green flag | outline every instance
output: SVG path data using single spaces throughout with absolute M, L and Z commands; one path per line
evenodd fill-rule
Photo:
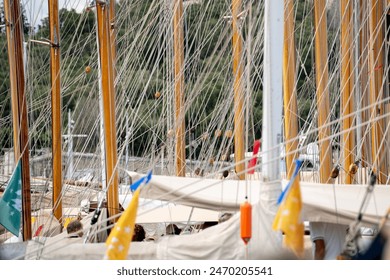
M 21 188 L 22 184 L 21 179 L 21 164 L 19 160 L 6 189 L 3 195 L 0 199 L 0 222 L 5 228 L 16 236 L 19 236 L 19 233 L 21 221 L 21 211 L 22 207 L 21 194 Z

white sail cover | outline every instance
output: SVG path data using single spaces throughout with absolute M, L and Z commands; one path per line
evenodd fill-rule
M 362 225 L 373 226 L 378 225 L 381 219 L 386 213 L 390 206 L 390 190 L 389 186 L 381 185 L 375 185 L 372 193 L 367 195 L 367 203 L 363 205 L 367 190 L 367 185 L 352 185 L 330 184 L 321 184 L 300 182 L 303 205 L 303 218 L 308 221 L 318 221 L 338 223 L 348 224 L 357 219 L 360 211 L 362 215 Z
M 300 182 L 301 193 L 303 205 L 302 218 L 306 221 L 319 221 L 348 224 L 354 221 L 358 217 L 360 209 L 362 212 L 362 225 L 377 225 L 390 206 L 390 187 L 383 185 L 375 185 L 371 194 L 367 196 L 367 204 L 361 209 L 367 190 L 367 185 L 318 184 L 318 183 Z M 150 184 L 141 190 L 141 197 L 151 199 L 165 200 L 184 205 L 208 209 L 218 211 L 238 211 L 240 204 L 244 201 L 246 190 L 248 188 L 248 198 L 251 203 L 255 203 L 261 199 L 259 195 L 265 184 L 259 180 L 226 180 L 164 176 L 153 175 Z M 131 172 L 128 172 L 134 181 L 143 175 Z M 282 180 L 282 186 L 285 187 L 288 181 Z
M 238 211 L 241 203 L 245 200 L 245 196 L 248 195 L 248 201 L 252 203 L 259 201 L 260 187 L 263 183 L 257 180 L 250 181 L 228 180 L 197 178 L 166 176 L 153 175 L 149 184 L 141 189 L 140 197 L 147 199 L 160 200 L 167 201 L 178 204 L 218 211 L 229 211 L 231 212 Z M 131 177 L 133 182 L 145 175 L 132 172 L 127 172 Z

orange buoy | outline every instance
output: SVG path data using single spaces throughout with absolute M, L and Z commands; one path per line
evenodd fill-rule
M 89 67 L 88 65 L 85 69 L 85 71 L 87 74 L 90 73 L 91 69 L 90 65 Z
M 251 238 L 252 224 L 252 208 L 251 204 L 246 201 L 240 205 L 240 212 L 241 218 L 240 223 L 241 233 L 241 237 L 245 244 L 249 244 L 248 243 Z
M 212 165 L 214 164 L 214 158 L 211 157 L 209 160 L 209 164 Z
M 215 131 L 215 137 L 220 137 L 222 135 L 222 131 L 218 129 Z
M 158 99 L 161 95 L 161 94 L 158 90 L 155 94 L 155 99 Z

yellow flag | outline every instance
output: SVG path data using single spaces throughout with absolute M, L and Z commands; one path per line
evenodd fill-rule
M 274 220 L 273 225 L 273 229 L 282 231 L 284 234 L 284 245 L 290 249 L 299 257 L 303 257 L 304 249 L 304 226 L 301 220 L 301 215 L 302 205 L 300 189 L 299 180 L 293 180 L 292 184 L 285 198 L 281 203 Z
M 105 259 L 114 260 L 125 260 L 130 247 L 131 242 L 134 230 L 135 222 L 136 219 L 138 206 L 140 189 L 138 188 L 134 193 L 131 201 L 129 205 L 125 211 L 115 225 L 106 241 L 107 250 L 106 251 Z

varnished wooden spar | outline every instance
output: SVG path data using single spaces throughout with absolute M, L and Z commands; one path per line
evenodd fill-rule
M 173 30 L 174 36 L 174 79 L 175 87 L 175 112 L 176 146 L 175 150 L 176 156 L 176 175 L 183 177 L 185 176 L 185 166 L 186 162 L 185 147 L 185 122 L 184 99 L 184 51 L 183 16 L 183 0 L 174 0 L 174 7 Z
M 30 180 L 29 154 L 28 137 L 27 99 L 25 93 L 24 62 L 23 64 L 23 23 L 19 0 L 4 0 L 5 19 L 7 28 L 8 52 L 10 66 L 12 110 L 14 125 L 14 130 L 17 128 L 16 133 L 14 132 L 14 148 L 19 147 L 15 152 L 15 163 L 21 158 L 22 180 L 22 232 L 24 241 L 32 239 L 31 226 L 31 203 Z
M 377 0 L 370 0 L 368 5 L 369 9 L 369 67 L 370 102 L 371 106 L 370 118 L 374 119 L 384 114 L 384 105 L 382 101 L 383 97 L 383 81 L 384 49 L 383 45 L 384 41 L 383 28 L 383 24 L 382 20 L 384 12 L 383 5 L 383 1 Z M 385 127 L 383 119 L 378 120 L 373 120 L 371 127 L 371 139 L 372 145 L 371 150 L 372 164 L 377 175 L 378 181 L 383 184 L 386 183 L 387 175 L 386 160 L 382 160 L 386 155 L 385 145 L 383 144 Z
M 103 106 L 104 134 L 105 152 L 105 162 L 107 185 L 107 195 L 108 213 L 109 217 L 116 216 L 119 212 L 118 180 L 117 161 L 116 131 L 115 120 L 115 100 L 114 77 L 114 67 L 112 57 L 110 28 L 109 13 L 109 6 L 106 1 L 96 1 L 96 11 L 98 26 L 97 30 L 98 34 L 99 53 L 101 77 L 101 83 Z
M 286 146 L 285 144 L 286 158 L 286 170 L 287 179 L 291 178 L 294 171 L 294 161 L 298 156 L 298 119 L 296 83 L 296 75 L 295 70 L 296 68 L 295 57 L 294 18 L 294 7 L 293 0 L 285 0 L 284 3 L 285 6 L 284 11 L 284 33 L 283 56 L 283 91 L 284 99 L 283 97 L 284 107 L 284 131 Z M 294 180 L 294 184 L 299 182 L 299 178 Z
M 52 133 L 52 148 L 53 162 L 52 166 L 53 182 L 53 213 L 60 223 L 62 222 L 62 199 L 61 195 L 62 191 L 62 149 L 61 126 L 61 103 L 60 80 L 60 32 L 59 27 L 58 4 L 58 0 L 48 0 L 49 8 L 50 38 L 51 45 L 50 56 L 50 65 L 51 87 Z
M 326 8 L 326 0 L 316 0 L 314 3 L 314 16 L 315 38 L 315 55 L 316 87 L 318 118 L 318 132 L 320 155 L 320 183 L 326 183 L 329 181 L 331 173 L 332 155 L 332 149 L 330 143 L 330 137 L 329 114 L 330 110 L 328 80 L 328 62 L 327 31 Z
M 13 14 L 11 13 L 9 0 L 4 0 L 4 13 L 6 24 L 7 43 L 8 53 L 8 57 L 10 73 L 10 80 L 11 102 L 12 114 L 13 134 L 13 138 L 14 152 L 15 162 L 20 158 L 19 135 L 20 127 L 19 118 L 18 101 L 17 81 L 15 55 L 15 42 L 13 32 L 14 34 L 14 29 L 12 23 L 14 19 L 12 18 Z
M 244 111 L 243 72 L 242 45 L 242 36 L 239 31 L 238 18 L 241 8 L 241 0 L 232 0 L 232 20 L 233 36 L 232 40 L 233 58 L 233 71 L 234 83 L 233 87 L 234 93 L 234 148 L 235 170 L 240 180 L 245 179 L 244 144 Z
M 343 169 L 345 174 L 344 181 L 345 184 L 352 184 L 353 174 L 349 172 L 350 168 L 355 161 L 353 157 L 354 153 L 354 133 L 349 129 L 353 127 L 354 117 L 351 115 L 354 110 L 354 103 L 353 92 L 354 84 L 352 72 L 353 66 L 353 54 L 352 50 L 353 42 L 352 38 L 353 34 L 353 8 L 351 0 L 340 0 L 341 32 L 341 85 L 340 83 L 342 100 L 341 105 L 342 127 L 343 128 L 342 132 L 343 164 Z

